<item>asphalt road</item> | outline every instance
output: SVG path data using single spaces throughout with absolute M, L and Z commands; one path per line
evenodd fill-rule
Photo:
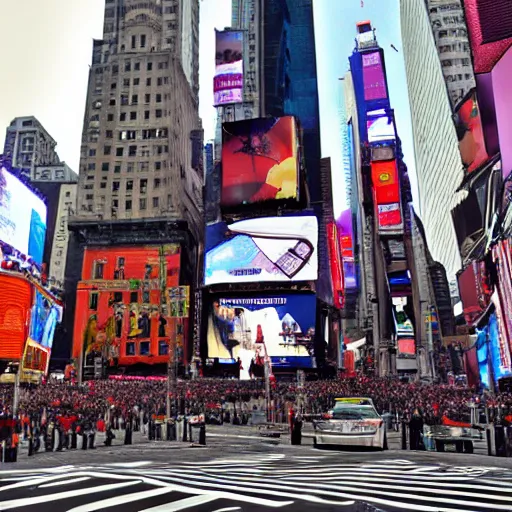
M 137 435 L 132 446 L 123 446 L 118 438 L 110 449 L 99 445 L 96 450 L 41 453 L 29 458 L 23 446 L 17 464 L 0 465 L 0 510 L 57 511 L 87 512 L 92 510 L 163 512 L 183 510 L 205 512 L 247 511 L 277 509 L 285 511 L 326 511 L 337 510 L 363 512 L 388 511 L 512 511 L 512 460 L 485 456 L 481 454 L 467 455 L 463 454 L 401 451 L 397 449 L 398 439 L 390 441 L 390 450 L 383 452 L 363 451 L 315 450 L 307 438 L 302 446 L 290 446 L 288 435 L 276 440 L 261 438 L 254 428 L 230 427 L 207 427 L 207 447 L 196 447 L 187 443 L 149 442 Z

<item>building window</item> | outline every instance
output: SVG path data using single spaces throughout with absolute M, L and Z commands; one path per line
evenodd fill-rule
M 148 62 L 147 65 L 147 71 L 152 71 L 152 62 Z
M 151 86 L 151 79 L 150 77 L 146 79 L 146 86 L 149 86 L 147 87 Z
M 93 268 L 93 279 L 103 279 L 104 269 L 104 263 L 99 261 L 94 261 Z
M 134 49 L 136 48 L 136 36 L 133 35 L 131 38 L 131 48 Z
M 127 72 L 131 71 L 131 62 L 130 60 L 126 60 L 125 63 L 125 72 Z
M 135 356 L 135 343 L 133 342 L 127 342 L 126 345 L 126 356 Z
M 128 162 L 127 167 L 127 172 L 129 173 L 134 172 L 134 163 L 132 162 Z
M 93 171 L 95 170 L 95 163 L 89 163 L 88 166 L 88 170 Z
M 147 208 L 147 199 L 145 198 L 140 198 L 139 201 L 139 209 L 142 210 L 146 210 Z
M 180 174 L 181 178 L 185 178 L 185 170 L 183 165 L 181 163 L 180 166 Z
M 155 109 L 155 117 L 158 118 L 162 118 L 162 111 L 161 109 L 157 109 L 156 111 Z
M 136 71 L 140 71 L 140 62 L 136 62 L 134 65 L 134 70 Z
M 156 101 L 157 103 L 161 103 L 162 101 L 162 95 L 160 94 L 156 94 Z
M 142 34 L 140 37 L 140 46 L 141 48 L 145 48 L 146 46 L 146 35 Z
M 102 189 L 106 189 L 106 187 L 107 183 L 105 182 L 101 182 L 100 184 L 100 188 Z
M 125 203 L 125 210 L 127 211 L 131 211 L 132 209 L 132 200 L 126 200 Z
M 120 114 L 120 122 L 122 122 L 126 121 L 126 114 L 127 113 L 123 112 L 121 113 Z
M 133 81 L 133 85 L 135 86 L 139 86 L 140 82 L 140 79 L 138 78 L 134 78 Z
M 107 156 L 111 154 L 111 151 L 112 147 L 110 146 L 104 146 L 104 155 Z
M 106 130 L 105 138 L 106 137 L 108 139 L 112 139 L 113 137 L 113 131 L 111 130 Z
M 118 192 L 120 188 L 120 182 L 118 181 L 113 181 L 112 184 L 112 192 Z
M 159 206 L 159 197 L 153 197 L 152 201 L 153 205 L 153 208 L 158 208 Z
M 150 103 L 150 94 L 145 94 L 145 103 L 148 104 Z
M 93 157 L 96 156 L 96 149 L 89 149 L 89 157 Z
M 109 163 L 107 162 L 103 162 L 102 165 L 102 171 L 107 172 L 109 171 Z
M 132 111 L 131 113 L 130 111 L 130 120 L 132 120 L 132 121 L 137 119 L 137 113 L 136 111 Z
M 137 146 L 133 145 L 135 146 L 129 146 L 129 156 L 131 157 L 135 157 L 137 152 Z
M 147 179 L 141 179 L 140 182 L 140 193 L 142 194 L 146 194 L 147 192 Z
M 170 208 L 172 207 L 172 195 L 169 194 L 167 198 L 167 207 Z
M 163 82 L 163 78 L 162 77 L 158 77 L 157 82 L 157 86 L 162 86 Z
M 122 147 L 117 147 L 116 150 L 116 156 L 121 157 L 122 157 L 124 152 L 124 148 Z
M 118 199 L 113 199 L 112 202 L 112 206 L 113 210 L 117 210 L 119 206 L 119 202 Z
M 113 65 L 112 68 L 112 74 L 114 75 L 118 74 L 119 70 L 119 69 L 118 65 Z
M 161 163 L 162 162 L 158 161 L 156 162 L 155 163 L 155 171 L 157 171 L 161 170 Z
M 115 82 L 111 84 L 111 90 L 115 90 L 117 87 L 117 83 Z
M 137 105 L 138 103 L 138 95 L 134 94 L 133 96 L 132 94 L 132 105 Z
M 154 181 L 154 189 L 156 189 L 160 188 L 161 182 L 160 178 L 155 178 Z
M 114 303 L 122 303 L 123 301 L 123 296 L 122 292 L 114 292 L 114 298 L 113 296 Z
M 86 196 L 86 200 L 92 201 L 94 197 L 93 194 L 87 194 Z
M 107 116 L 107 120 L 108 122 L 112 122 L 114 119 L 114 115 L 112 114 L 108 114 Z
M 125 78 L 123 81 L 123 86 L 125 87 L 129 87 L 130 85 L 130 80 L 129 78 Z
M 138 293 L 137 291 L 134 291 L 130 292 L 130 303 L 138 303 Z
M 133 189 L 133 180 L 128 180 L 126 183 L 126 190 L 128 191 L 132 191 Z
M 120 162 L 116 162 L 115 166 L 114 167 L 114 173 L 121 173 L 122 164 Z
M 161 356 L 167 356 L 169 353 L 169 346 L 166 340 L 160 340 L 158 346 L 158 355 Z
M 141 343 L 140 341 L 140 355 L 143 356 L 148 356 L 150 352 L 150 342 L 146 341 L 142 341 Z

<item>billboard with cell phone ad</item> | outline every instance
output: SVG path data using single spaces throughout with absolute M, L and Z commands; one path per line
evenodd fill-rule
M 293 116 L 254 119 L 236 122 L 222 123 L 222 166 L 221 207 L 230 208 L 255 203 L 277 200 L 298 199 L 299 173 L 297 125 Z
M 205 268 L 205 286 L 228 283 L 312 281 L 318 279 L 318 222 L 316 216 L 284 216 L 282 217 L 267 217 L 244 220 L 228 225 L 224 222 L 208 225 L 206 229 Z
M 243 102 L 243 31 L 216 31 L 216 60 L 214 80 L 214 106 L 219 106 Z

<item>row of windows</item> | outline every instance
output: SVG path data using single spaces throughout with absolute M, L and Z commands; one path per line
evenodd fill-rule
M 105 279 L 104 270 L 105 272 L 105 262 L 102 260 L 94 260 L 92 267 L 92 273 L 93 279 Z M 125 280 L 124 269 L 127 259 L 124 257 L 117 257 L 116 262 L 116 269 L 113 274 L 113 280 L 122 279 L 120 280 Z M 89 298 L 89 309 L 97 310 L 98 305 L 98 292 L 91 292 Z M 129 303 L 139 303 L 139 291 L 131 291 L 129 297 Z M 123 303 L 123 292 L 113 292 L 113 303 Z M 167 277 L 172 277 L 177 276 L 179 272 L 179 268 L 169 267 L 167 269 Z M 147 302 L 144 299 L 143 302 Z
M 439 40 L 443 38 L 454 37 L 467 38 L 467 30 L 463 28 L 458 28 L 460 29 L 439 30 L 438 35 Z
M 121 146 L 115 148 L 115 157 L 121 157 L 125 156 L 125 153 L 129 156 L 136 156 L 136 146 L 128 146 L 128 152 L 125 151 L 126 147 Z M 103 156 L 108 156 L 113 155 L 112 146 L 106 144 L 103 148 Z M 152 133 L 150 134 L 145 134 L 144 139 L 162 138 L 164 136 Z M 95 170 L 97 165 L 93 162 L 88 164 L 88 170 Z M 89 156 L 92 157 L 96 156 L 96 149 L 89 149 Z M 120 133 L 120 140 L 131 140 L 130 136 L 124 135 L 124 138 L 122 138 Z M 103 170 L 108 171 L 108 163 L 103 163 L 102 165 L 107 167 L 102 169 Z M 151 130 L 151 132 L 157 132 L 162 130 Z M 133 153 L 135 150 L 135 155 L 131 154 L 130 151 Z
M 148 210 L 148 198 L 139 198 L 139 210 Z M 161 202 L 159 197 L 153 197 L 151 203 L 153 209 L 157 209 L 161 207 Z M 125 199 L 125 211 L 129 212 L 133 210 L 133 199 Z M 112 212 L 115 213 L 119 208 L 119 199 L 112 199 Z M 91 202 L 94 200 L 94 194 L 86 194 L 85 199 Z M 92 204 L 87 205 L 83 205 L 82 209 L 92 211 Z M 171 196 L 168 196 L 168 203 L 167 207 L 170 208 L 172 205 L 172 200 Z M 105 202 L 105 197 L 101 195 L 101 206 L 104 206 Z
M 468 42 L 459 42 L 461 43 L 457 43 L 449 45 L 445 45 L 439 46 L 439 52 L 441 53 L 458 52 L 468 52 L 470 51 L 470 47 Z
M 148 178 L 141 178 L 139 181 L 139 190 L 141 194 L 146 194 L 148 186 Z M 134 190 L 134 180 L 126 180 L 126 191 L 130 192 Z M 158 190 L 161 186 L 162 182 L 161 178 L 154 178 L 153 183 L 153 188 Z M 120 190 L 120 181 L 116 180 L 112 182 L 112 191 L 116 192 Z
M 136 167 L 138 172 L 150 172 L 150 163 L 146 161 L 141 162 L 137 162 L 137 166 L 135 166 L 135 162 L 126 162 L 125 167 L 126 172 L 131 173 L 135 171 Z M 162 161 L 157 161 L 153 163 L 153 170 L 158 171 L 168 168 L 168 164 L 166 160 Z M 123 166 L 123 162 L 115 162 L 113 167 L 114 173 L 121 173 Z M 96 171 L 96 163 L 89 163 L 87 169 L 89 171 Z M 102 163 L 102 171 L 108 172 L 111 167 L 108 165 L 103 165 L 106 163 Z M 94 180 L 95 176 L 96 175 L 92 174 L 87 176 L 87 180 Z
M 441 60 L 442 67 L 461 66 L 470 66 L 471 62 L 469 58 L 455 58 L 451 59 L 447 59 Z
M 138 346 L 139 350 L 137 355 L 136 351 L 136 347 L 137 343 L 131 341 L 126 343 L 125 350 L 125 356 L 134 356 L 138 355 L 141 356 L 150 356 L 150 341 L 142 341 L 138 342 Z M 158 356 L 167 356 L 169 353 L 169 346 L 167 340 L 159 340 L 158 345 Z
M 447 75 L 445 77 L 448 82 L 453 82 L 465 80 L 470 80 L 474 77 L 472 76 L 474 75 L 467 73 L 463 74 Z
M 129 95 L 121 94 L 120 99 L 120 105 L 123 106 L 134 105 L 138 105 L 138 98 L 139 100 L 138 94 L 133 94 L 130 101 Z M 148 105 L 151 101 L 151 94 L 147 93 L 144 97 L 144 103 Z M 162 94 L 159 93 L 155 95 L 155 103 L 162 103 Z M 108 101 L 110 106 L 116 106 L 116 98 L 112 98 Z
M 123 87 L 130 87 L 130 84 L 133 84 L 134 87 L 140 86 L 140 78 L 136 77 L 131 82 L 130 78 L 123 78 Z M 156 81 L 157 86 L 169 85 L 169 77 L 164 76 L 162 77 L 158 77 Z M 148 77 L 146 80 L 146 86 L 149 87 L 154 83 L 152 78 Z M 111 85 L 111 90 L 117 89 L 117 82 L 113 82 Z
M 124 64 L 124 71 L 128 72 L 132 71 L 132 63 L 131 59 L 125 59 Z M 161 70 L 168 69 L 168 61 L 161 61 L 157 63 L 157 68 L 155 69 Z M 133 71 L 141 71 L 141 62 L 133 62 Z M 150 72 L 153 71 L 153 62 L 146 62 L 146 71 Z M 116 64 L 112 66 L 112 74 L 115 75 L 119 73 L 119 65 Z

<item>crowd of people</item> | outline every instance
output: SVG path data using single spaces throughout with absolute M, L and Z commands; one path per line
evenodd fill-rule
M 498 408 L 505 413 L 512 411 L 512 394 L 478 395 L 475 389 L 454 386 L 428 385 L 401 382 L 397 379 L 358 377 L 360 378 L 325 381 L 306 381 L 301 388 L 296 382 L 276 382 L 272 384 L 271 395 L 274 410 L 283 412 L 300 397 L 304 413 L 316 415 L 325 412 L 333 406 L 336 396 L 362 396 L 372 398 L 379 412 L 409 418 L 415 409 L 420 409 L 427 423 L 442 414 L 456 420 L 467 414 L 469 401 L 483 402 L 491 408 Z M 168 383 L 164 380 L 100 380 L 88 382 L 81 386 L 67 382 L 52 382 L 38 386 L 21 387 L 19 395 L 18 412 L 37 420 L 66 412 L 89 417 L 104 417 L 108 413 L 109 419 L 120 418 L 124 420 L 135 412 L 143 412 L 149 416 L 166 414 Z M 195 409 L 221 407 L 225 404 L 235 404 L 241 411 L 259 401 L 263 403 L 265 396 L 265 383 L 261 380 L 244 381 L 225 379 L 202 379 L 178 381 L 171 394 L 171 403 L 179 403 Z M 5 415 L 12 414 L 13 398 L 13 385 L 2 385 L 0 389 L 0 412 Z

